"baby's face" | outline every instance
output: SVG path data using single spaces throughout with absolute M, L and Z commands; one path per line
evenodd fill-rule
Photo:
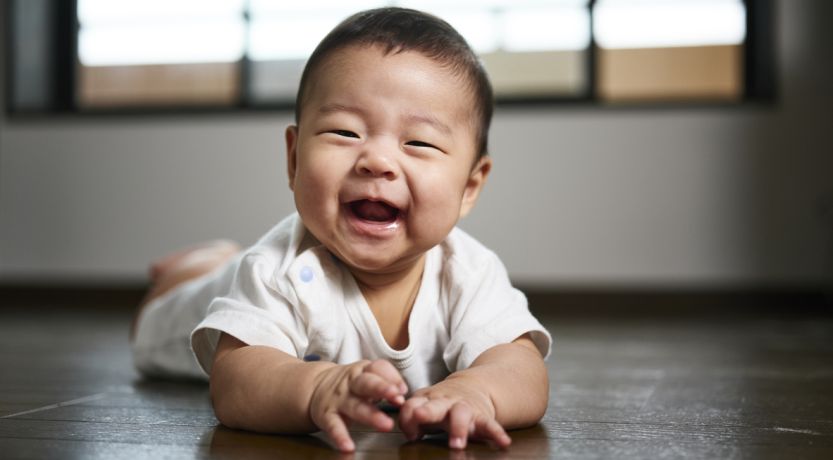
M 386 55 L 378 47 L 352 46 L 326 59 L 316 73 L 316 79 L 304 104 L 298 126 L 286 129 L 290 186 L 294 191 L 296 206 L 305 224 L 315 237 L 352 269 L 370 273 L 387 273 L 406 268 L 446 237 L 461 216 L 472 207 L 489 171 L 489 157 L 476 161 L 475 118 L 473 99 L 463 79 L 429 58 L 413 51 Z

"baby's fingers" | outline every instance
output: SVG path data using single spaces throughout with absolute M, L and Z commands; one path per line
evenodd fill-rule
M 343 416 L 351 420 L 371 427 L 380 431 L 389 431 L 393 428 L 394 424 L 393 420 L 376 407 L 376 405 L 356 398 L 351 398 L 343 404 L 340 411 Z
M 429 400 L 415 409 L 414 408 L 413 417 L 419 425 L 438 425 L 444 422 L 452 405 L 452 401 L 442 398 L 444 399 L 437 399 Z
M 330 413 L 325 415 L 319 427 L 335 445 L 337 449 L 343 452 L 351 452 L 355 450 L 355 445 L 349 434 L 349 433 L 345 424 L 341 417 L 335 413 Z
M 364 372 L 353 380 L 350 384 L 350 390 L 353 395 L 359 398 L 374 401 L 384 399 L 391 403 L 401 405 L 404 401 L 404 397 L 400 391 L 400 388 L 396 385 L 374 373 Z
M 415 410 L 428 402 L 427 398 L 419 396 L 415 396 L 406 401 L 400 410 L 399 417 L 399 426 L 408 440 L 413 441 L 420 437 L 419 421 L 415 418 L 414 414 Z
M 492 442 L 495 445 L 500 448 L 507 448 L 511 443 L 511 439 L 504 429 L 496 420 L 483 417 L 479 417 L 474 420 L 472 433 L 471 437 L 479 440 Z
M 467 443 L 467 439 L 470 433 L 473 432 L 474 426 L 473 414 L 469 406 L 466 404 L 457 403 L 449 410 L 448 423 L 449 447 L 453 449 L 464 449 Z
M 365 372 L 369 372 L 377 375 L 386 381 L 394 385 L 398 391 L 398 394 L 405 395 L 408 390 L 407 386 L 401 374 L 389 361 L 383 360 L 374 360 L 365 368 Z

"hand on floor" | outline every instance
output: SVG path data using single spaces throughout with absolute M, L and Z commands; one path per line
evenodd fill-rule
M 363 361 L 348 365 L 335 366 L 323 373 L 314 390 L 310 406 L 310 415 L 314 424 L 343 452 L 352 452 L 356 447 L 349 434 L 347 424 L 352 421 L 367 425 L 379 431 L 390 431 L 394 426 L 394 421 L 377 407 L 377 402 L 384 399 L 398 408 L 405 402 L 404 396 L 407 392 L 407 387 L 401 375 L 391 363 L 385 360 Z
M 500 424 L 495 419 L 495 411 L 488 396 L 451 379 L 418 391 L 404 403 L 400 410 L 399 425 L 406 437 L 412 441 L 419 439 L 425 434 L 438 431 L 446 431 L 449 437 L 449 447 L 453 449 L 464 449 L 470 439 L 488 442 L 500 448 L 508 447 L 511 443 L 511 439 Z

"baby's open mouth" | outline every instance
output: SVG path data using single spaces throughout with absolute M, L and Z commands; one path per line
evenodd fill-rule
M 364 199 L 355 201 L 349 203 L 349 206 L 354 215 L 360 219 L 371 222 L 388 223 L 395 221 L 398 217 L 400 213 L 398 209 L 384 202 Z

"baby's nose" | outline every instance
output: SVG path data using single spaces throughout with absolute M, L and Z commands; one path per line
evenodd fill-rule
M 363 152 L 356 163 L 356 171 L 360 176 L 371 177 L 379 177 L 391 180 L 396 179 L 399 175 L 398 165 L 393 157 L 377 147 L 374 149 L 369 149 Z

